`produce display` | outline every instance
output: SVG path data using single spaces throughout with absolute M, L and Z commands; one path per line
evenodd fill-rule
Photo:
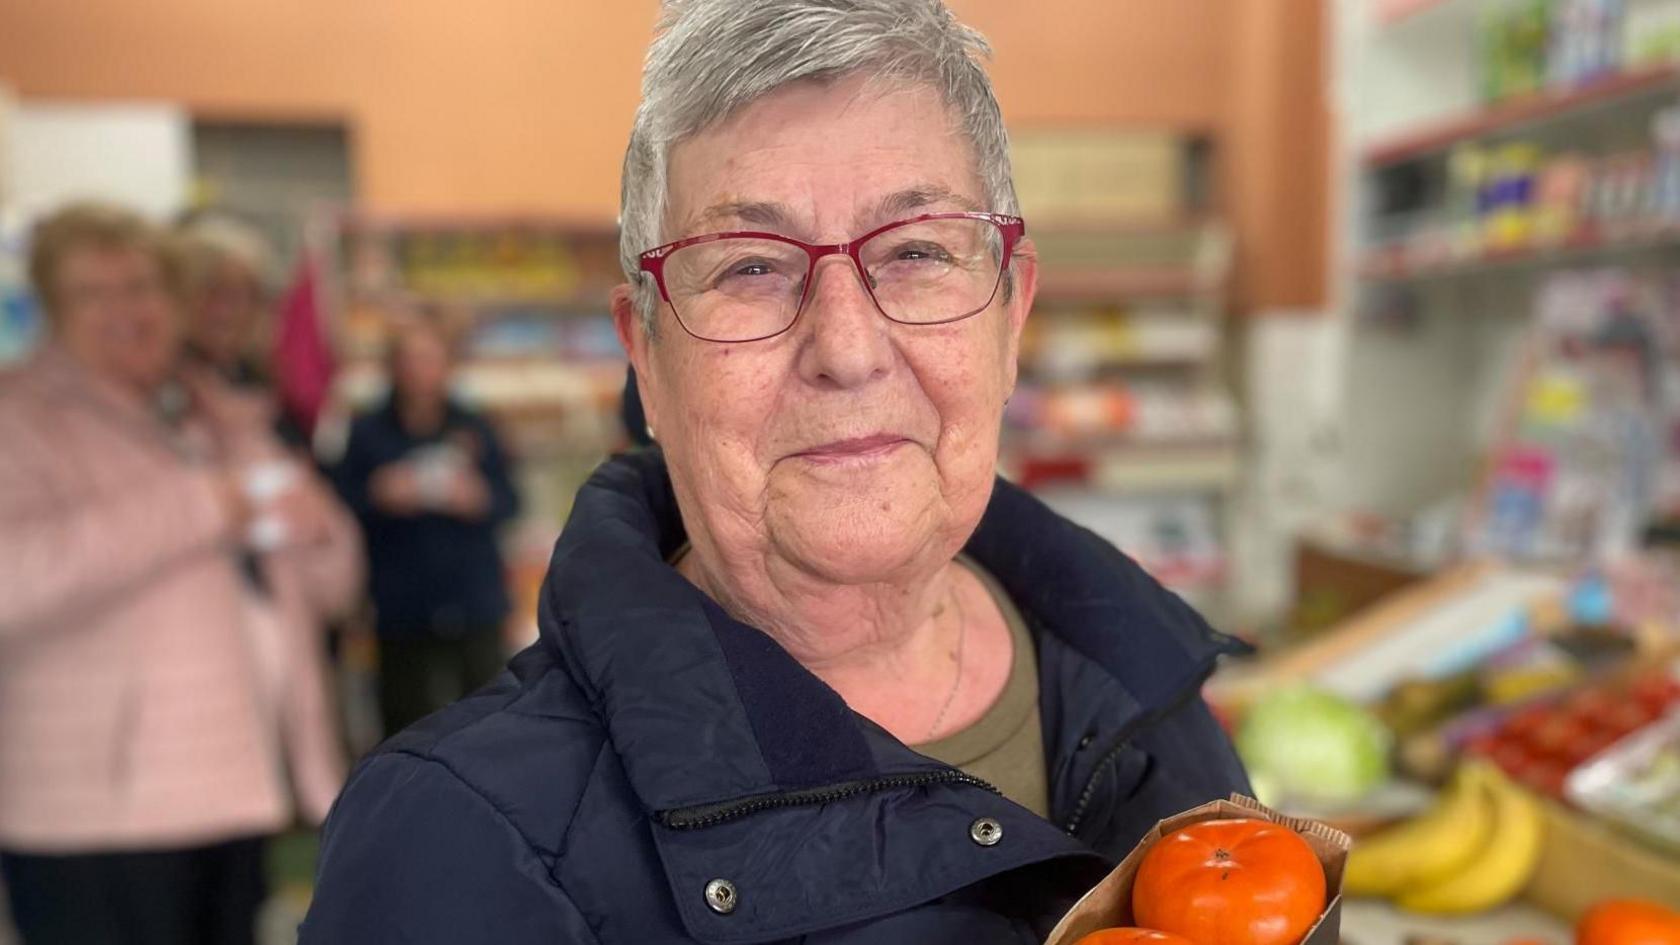
M 1269 791 L 1278 810 L 1310 816 L 1355 836 L 1341 873 L 1341 893 L 1350 899 L 1380 899 L 1395 908 L 1366 906 L 1348 914 L 1363 923 L 1423 917 L 1508 916 L 1515 927 L 1548 915 L 1570 922 L 1604 899 L 1643 897 L 1666 907 L 1680 906 L 1680 642 L 1667 615 L 1679 618 L 1671 576 L 1657 586 L 1645 579 L 1649 569 L 1602 568 L 1528 583 L 1521 596 L 1501 599 L 1486 590 L 1516 586 L 1466 577 L 1440 584 L 1432 605 L 1399 599 L 1387 624 L 1381 616 L 1290 655 L 1274 673 L 1235 673 L 1209 690 L 1259 791 Z M 1451 921 L 1421 918 L 1415 934 L 1452 945 Z M 1139 915 L 1135 924 L 1198 938 L 1194 930 L 1157 924 Z M 1568 945 L 1562 938 L 1532 938 L 1533 945 Z M 1352 930 L 1361 940 L 1376 932 L 1374 925 Z M 1465 941 L 1481 940 L 1467 925 Z
M 1512 778 L 1549 797 L 1563 798 L 1566 779 L 1575 768 L 1662 715 L 1680 698 L 1680 683 L 1662 671 L 1643 674 L 1629 686 L 1606 684 L 1582 689 L 1565 698 L 1544 701 L 1513 713 L 1490 732 L 1468 743 L 1467 752 L 1490 759 Z
M 1349 857 L 1343 884 L 1350 895 L 1387 896 L 1404 908 L 1425 913 L 1460 913 L 1490 909 L 1515 897 L 1533 872 L 1541 852 L 1543 818 L 1537 800 L 1488 763 L 1472 759 L 1461 766 L 1452 782 L 1429 811 L 1357 844 Z
M 1301 686 L 1273 691 L 1249 708 L 1237 732 L 1236 746 L 1253 781 L 1258 798 L 1267 805 L 1289 800 L 1334 804 L 1356 800 L 1389 778 L 1390 733 L 1371 713 L 1346 699 L 1316 688 Z
M 1568 799 L 1626 829 L 1631 835 L 1680 853 L 1680 711 L 1623 741 L 1572 775 L 1567 783 Z

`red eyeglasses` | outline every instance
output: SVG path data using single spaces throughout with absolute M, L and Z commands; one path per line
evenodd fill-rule
M 794 325 L 808 298 L 818 260 L 836 254 L 850 258 L 878 312 L 892 321 L 909 325 L 937 325 L 965 319 L 989 307 L 1017 244 L 1025 236 L 1025 223 L 1020 217 L 980 212 L 931 213 L 884 225 L 848 243 L 818 245 L 767 232 L 731 232 L 694 236 L 651 249 L 639 255 L 640 270 L 651 275 L 682 328 L 700 340 L 733 343 L 761 340 L 783 333 Z

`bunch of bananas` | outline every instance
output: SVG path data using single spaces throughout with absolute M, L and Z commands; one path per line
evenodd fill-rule
M 1343 884 L 1347 895 L 1389 897 L 1404 909 L 1425 913 L 1455 914 L 1491 909 L 1513 898 L 1523 889 L 1538 863 L 1542 848 L 1544 816 L 1537 799 L 1513 783 L 1488 762 L 1472 759 L 1461 765 L 1430 811 L 1357 844 L 1348 858 Z

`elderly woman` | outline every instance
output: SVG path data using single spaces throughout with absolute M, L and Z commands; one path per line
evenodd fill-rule
M 129 211 L 81 204 L 44 219 L 33 232 L 30 273 L 51 325 L 51 341 L 33 361 L 0 384 L 0 637 L 0 868 L 24 945 L 167 942 L 194 945 L 250 944 L 264 891 L 263 838 L 304 818 L 321 819 L 342 783 L 342 767 L 320 661 L 322 617 L 353 600 L 361 568 L 354 524 L 321 483 L 285 457 L 265 414 L 207 371 L 181 362 L 178 283 L 161 233 Z
M 539 641 L 495 685 L 401 735 L 359 768 L 329 824 L 318 891 L 303 942 L 1037 942 L 1069 902 L 1160 817 L 1247 786 L 1241 768 L 1198 693 L 1218 654 L 1234 647 L 1114 549 L 994 476 L 1002 408 L 1014 384 L 1017 342 L 1035 292 L 1036 262 L 1016 211 L 999 108 L 977 59 L 986 47 L 935 0 L 693 0 L 671 5 L 649 55 L 624 178 L 623 245 L 630 283 L 615 294 L 615 311 L 659 449 L 609 461 L 580 492 L 547 576 Z

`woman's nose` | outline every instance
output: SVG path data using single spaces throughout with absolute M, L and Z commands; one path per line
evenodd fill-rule
M 805 324 L 806 339 L 801 354 L 801 371 L 811 383 L 845 389 L 858 386 L 889 373 L 894 359 L 889 321 L 880 314 L 862 279 L 867 278 L 847 256 L 831 256 L 820 259 L 812 272 L 812 282 L 801 319 Z

